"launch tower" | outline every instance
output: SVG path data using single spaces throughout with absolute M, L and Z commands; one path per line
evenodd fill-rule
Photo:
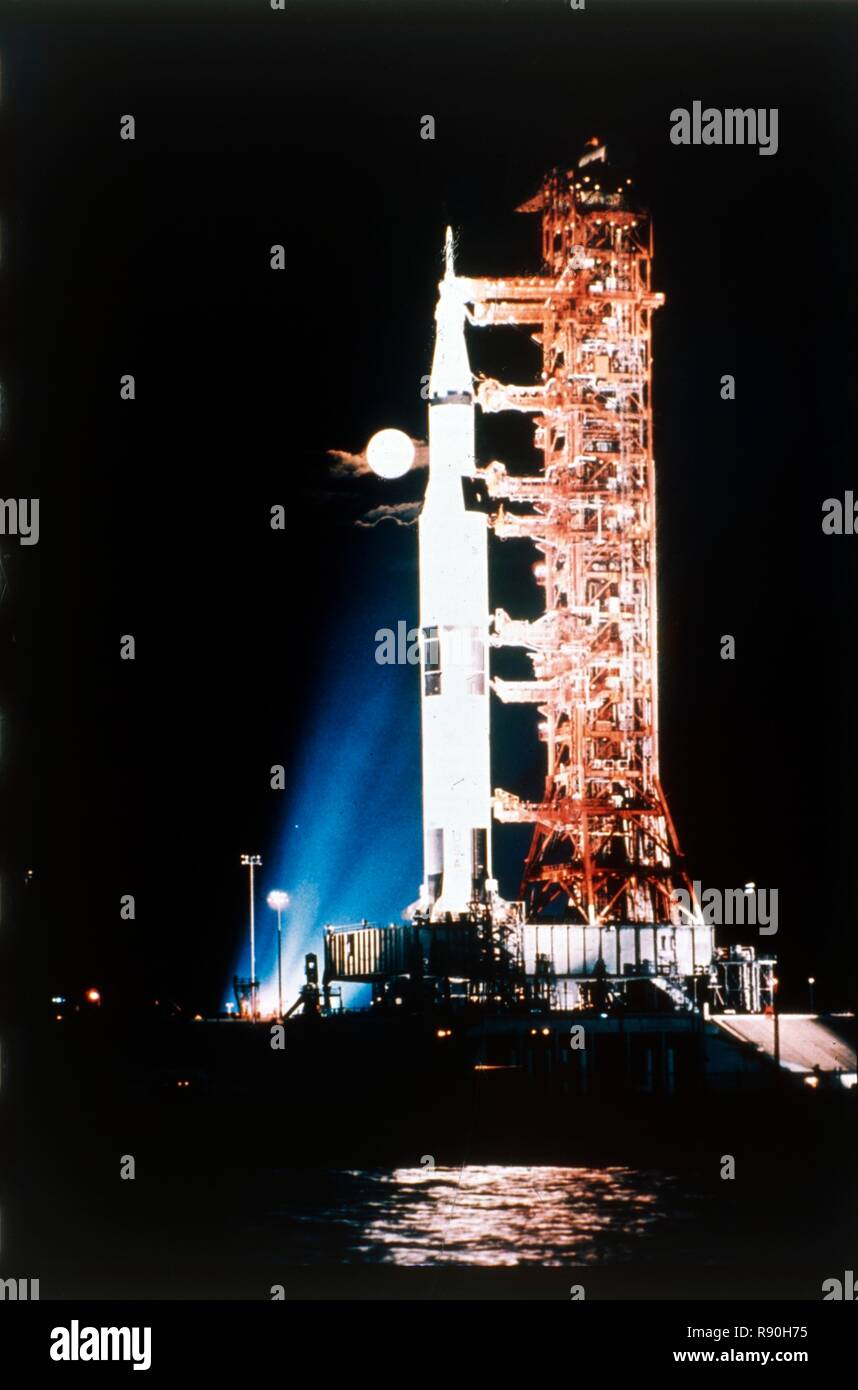
M 495 793 L 496 818 L 534 824 L 521 890 L 532 916 L 559 898 L 570 919 L 590 926 L 678 921 L 671 894 L 678 876 L 692 890 L 678 866 L 679 849 L 659 780 L 655 477 L 651 401 L 651 319 L 665 297 L 652 289 L 652 231 L 649 217 L 635 202 L 631 182 L 608 169 L 604 147 L 585 155 L 574 171 L 550 174 L 538 195 L 518 210 L 541 214 L 543 269 L 541 276 L 470 280 L 473 323 L 486 326 L 512 324 L 529 328 L 541 352 L 541 379 L 536 386 L 482 381 L 476 396 L 484 412 L 510 410 L 532 412 L 542 467 L 536 476 L 512 475 L 498 462 L 484 470 L 489 492 L 500 504 L 493 524 L 497 537 L 529 537 L 540 556 L 535 572 L 544 592 L 544 612 L 535 622 L 519 621 L 495 612 L 493 645 L 524 647 L 533 665 L 533 679 L 521 683 L 495 679 L 492 687 L 503 701 L 535 704 L 548 760 L 543 798 L 534 804 L 502 790 Z
M 651 395 L 653 314 L 665 301 L 652 285 L 653 240 L 650 219 L 635 197 L 631 179 L 608 166 L 604 147 L 593 141 L 573 170 L 548 174 L 538 194 L 518 210 L 541 215 L 542 267 L 539 275 L 492 278 L 463 277 L 455 267 L 449 232 L 439 293 L 429 405 L 429 478 L 420 525 L 420 589 L 424 879 L 406 925 L 328 927 L 324 979 L 371 983 L 375 1002 L 443 1000 L 519 1009 L 638 1008 L 697 1013 L 705 1003 L 753 1013 L 772 1004 L 773 962 L 748 947 L 719 948 L 687 874 L 659 779 L 656 506 Z M 533 802 L 490 784 L 487 644 L 525 650 L 533 668 L 528 680 L 491 679 L 491 689 L 504 702 L 532 705 L 547 764 L 541 799 Z M 488 611 L 487 528 L 499 538 L 529 539 L 536 551 L 534 574 L 545 597 L 534 620 Z M 465 322 L 476 328 L 511 325 L 527 330 L 538 350 L 531 381 L 517 384 L 471 376 Z M 525 472 L 517 459 L 478 467 L 474 449 L 474 405 L 486 413 L 513 411 L 532 415 L 540 470 Z M 504 901 L 492 872 L 490 811 L 497 820 L 533 825 L 518 902 Z

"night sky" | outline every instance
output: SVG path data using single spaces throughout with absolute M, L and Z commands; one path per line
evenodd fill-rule
M 280 885 L 297 899 L 288 940 L 296 964 L 326 921 L 396 918 L 420 884 L 418 684 L 415 668 L 375 665 L 375 629 L 417 621 L 416 529 L 355 524 L 377 505 L 420 498 L 423 474 L 394 483 L 332 476 L 329 449 L 356 453 L 384 425 L 424 438 L 434 303 L 446 223 L 456 230 L 462 274 L 539 273 L 539 219 L 514 213 L 553 164 L 569 168 L 594 133 L 634 176 L 656 226 L 655 286 L 668 300 L 655 319 L 654 407 L 658 488 L 662 777 L 691 874 L 710 887 L 755 883 L 778 892 L 782 1003 L 804 1008 L 812 972 L 819 1006 L 847 1006 L 854 963 L 854 537 L 821 534 L 822 502 L 855 487 L 855 6 L 593 3 L 579 13 L 560 3 L 289 3 L 286 14 L 250 4 L 8 6 L 0 31 L 3 64 L 0 305 L 3 496 L 39 496 L 42 538 L 34 548 L 1 539 L 8 589 L 0 610 L 3 810 L 3 989 L 22 1009 L 97 983 L 111 1002 L 167 997 L 188 1011 L 217 1009 L 227 996 L 246 924 L 242 852 L 260 852 L 259 931 L 272 935 L 263 893 Z M 698 98 L 706 105 L 779 108 L 779 150 L 672 146 L 668 113 Z M 537 795 L 545 763 L 532 712 L 495 707 L 494 784 Z M 527 546 L 492 546 L 493 603 L 520 617 L 538 612 Z M 523 332 L 471 334 L 473 369 L 527 382 L 537 359 Z M 527 418 L 478 420 L 478 457 L 532 467 Z M 502 891 L 514 897 L 527 832 L 499 827 L 494 844 Z M 136 921 L 119 921 L 121 894 L 136 895 Z M 137 400 L 119 401 L 120 376 L 135 374 Z M 286 246 L 286 272 L 268 268 L 272 244 Z M 137 660 L 119 661 L 123 633 L 135 634 Z M 271 764 L 286 767 L 286 791 L 269 790 Z M 270 530 L 269 508 L 286 506 L 286 532 Z M 736 661 L 720 660 L 721 635 L 736 636 Z M 124 113 L 136 116 L 135 142 L 118 138 Z M 736 402 L 720 399 L 723 374 L 736 376 Z M 424 113 L 436 117 L 436 140 L 419 139 Z

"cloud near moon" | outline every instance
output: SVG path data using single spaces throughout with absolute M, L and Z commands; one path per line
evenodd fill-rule
M 346 478 L 358 476 L 375 476 L 367 461 L 365 453 L 356 454 L 340 450 L 330 449 L 326 452 L 332 461 L 330 471 L 335 478 Z M 415 457 L 410 471 L 428 468 L 428 442 L 414 439 Z
M 355 523 L 358 526 L 366 528 L 374 527 L 383 521 L 388 520 L 399 526 L 411 526 L 415 524 L 422 508 L 422 501 L 407 502 L 391 505 L 384 505 L 373 509 Z

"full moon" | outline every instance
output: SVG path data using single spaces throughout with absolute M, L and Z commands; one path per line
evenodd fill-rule
M 395 479 L 403 476 L 411 468 L 415 454 L 414 446 L 410 438 L 398 429 L 385 429 L 375 434 L 369 441 L 366 451 L 367 462 L 376 475 L 385 479 Z

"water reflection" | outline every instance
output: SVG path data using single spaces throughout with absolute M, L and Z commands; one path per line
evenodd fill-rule
M 534 1263 L 541 1266 L 626 1259 L 643 1236 L 666 1217 L 662 1202 L 670 1185 L 664 1177 L 624 1168 L 588 1169 L 488 1166 L 453 1169 L 398 1169 L 388 1176 L 376 1175 L 377 1193 L 365 1225 L 366 1242 L 359 1249 L 364 1258 L 382 1258 L 400 1265 L 457 1264 L 496 1266 Z
M 281 1173 L 276 1208 L 264 1219 L 264 1241 L 300 1260 L 387 1263 L 403 1266 L 546 1266 L 616 1263 L 685 1254 L 700 1210 L 700 1195 L 682 1190 L 675 1176 L 623 1167 L 601 1169 L 478 1165 L 462 1168 L 420 1167 L 383 1171 L 320 1171 L 293 1187 L 294 1180 Z

